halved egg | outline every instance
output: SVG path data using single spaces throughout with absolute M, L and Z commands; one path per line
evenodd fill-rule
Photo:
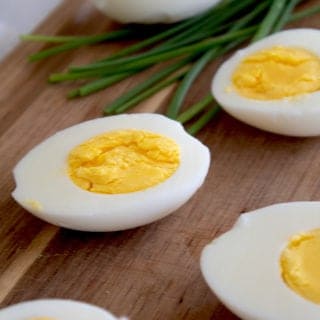
M 304 319 L 313 320 L 320 320 L 320 202 L 294 202 L 274 205 L 241 215 L 239 219 L 231 230 L 216 239 L 204 248 L 201 258 L 201 269 L 204 277 L 209 286 L 217 296 L 226 306 L 243 320 L 300 320 Z
M 313 29 L 293 29 L 274 34 L 239 51 L 221 66 L 214 77 L 212 85 L 212 91 L 215 98 L 225 111 L 239 120 L 258 128 L 278 134 L 303 137 L 320 135 L 320 44 L 319 40 L 320 31 Z
M 222 0 L 175 0 L 177 1 L 165 0 L 154 1 L 146 0 L 93 0 L 93 3 L 103 12 L 108 16 L 120 22 L 127 23 L 170 23 L 185 19 L 198 14 L 218 4 Z
M 38 217 L 53 224 L 73 229 L 87 231 L 112 231 L 123 230 L 147 224 L 164 217 L 179 208 L 194 194 L 204 181 L 210 165 L 210 153 L 207 147 L 186 132 L 181 124 L 164 116 L 155 114 L 130 114 L 96 119 L 73 126 L 57 133 L 31 150 L 14 168 L 16 187 L 12 195 L 19 204 Z
M 101 308 L 85 303 L 71 300 L 57 299 L 44 299 L 42 300 L 35 300 L 19 303 L 0 310 L 0 320 L 126 320 L 126 318 L 117 318 L 107 311 Z

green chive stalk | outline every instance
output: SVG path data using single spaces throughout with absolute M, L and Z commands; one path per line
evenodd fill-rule
M 223 0 L 215 7 L 202 14 L 178 23 L 167 26 L 146 27 L 128 26 L 116 31 L 90 36 L 59 36 L 25 35 L 21 38 L 26 41 L 50 42 L 54 46 L 34 54 L 28 58 L 33 61 L 41 60 L 69 50 L 84 46 L 114 41 L 120 41 L 128 39 L 141 38 L 141 34 L 147 34 L 146 38 L 113 54 L 83 66 L 71 66 L 66 73 L 57 73 L 50 75 L 49 81 L 53 83 L 80 80 L 86 82 L 68 94 L 68 98 L 82 97 L 107 88 L 127 78 L 131 77 L 160 63 L 164 65 L 161 69 L 104 108 L 104 115 L 124 112 L 163 89 L 175 83 L 178 84 L 172 98 L 167 111 L 168 116 L 183 123 L 193 122 L 188 129 L 191 134 L 195 134 L 214 117 L 220 109 L 209 94 L 198 102 L 181 113 L 185 98 L 194 83 L 204 69 L 210 62 L 249 40 L 255 42 L 274 32 L 281 30 L 288 22 L 292 22 L 320 12 L 320 4 L 298 12 L 293 11 L 302 0 L 262 0 L 258 3 L 254 0 Z

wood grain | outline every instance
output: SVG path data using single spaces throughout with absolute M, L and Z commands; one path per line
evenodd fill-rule
M 50 72 L 64 70 L 68 64 L 78 64 L 107 54 L 117 49 L 117 45 L 104 45 L 93 48 L 86 48 L 39 63 L 29 65 L 25 56 L 41 48 L 41 44 L 28 43 L 21 45 L 1 63 L 0 72 L 0 171 L 1 175 L 0 188 L 0 304 L 4 306 L 26 300 L 49 297 L 69 298 L 86 301 L 108 309 L 118 315 L 127 315 L 134 320 L 149 319 L 158 320 L 197 319 L 234 320 L 238 319 L 222 306 L 210 291 L 202 278 L 199 267 L 199 259 L 202 248 L 216 236 L 230 228 L 239 215 L 243 212 L 280 202 L 300 200 L 320 200 L 320 181 L 318 177 L 320 170 L 320 138 L 300 139 L 277 136 L 254 129 L 235 120 L 223 113 L 216 117 L 209 126 L 199 134 L 198 138 L 208 145 L 212 153 L 212 165 L 207 180 L 199 192 L 184 206 L 172 215 L 156 223 L 129 231 L 112 233 L 83 233 L 53 227 L 35 218 L 21 208 L 11 199 L 14 183 L 11 172 L 14 165 L 29 149 L 56 131 L 85 120 L 101 116 L 102 107 L 137 82 L 137 77 L 127 80 L 108 90 L 80 100 L 67 101 L 64 96 L 74 85 L 48 85 L 45 80 Z M 66 0 L 36 31 L 48 34 L 90 34 L 116 27 L 98 12 L 86 0 Z M 188 98 L 187 104 L 191 104 L 208 92 L 210 80 L 217 64 L 212 64 L 205 72 Z M 169 88 L 136 108 L 135 111 L 160 112 L 165 104 L 172 88 Z M 319 16 L 299 22 L 299 26 L 320 27 Z
M 43 227 L 43 228 L 38 235 L 35 236 L 28 247 L 19 254 L 0 276 L 0 286 L 1 290 L 0 295 L 0 302 L 2 302 L 11 291 L 17 283 L 24 275 L 28 269 L 42 253 L 43 250 L 47 247 L 49 242 L 53 239 L 58 230 L 58 227 L 47 225 Z

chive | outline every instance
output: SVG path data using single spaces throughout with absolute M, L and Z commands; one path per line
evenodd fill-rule
M 86 75 L 97 75 L 102 74 L 106 72 L 120 72 L 129 70 L 134 68 L 139 69 L 139 68 L 148 67 L 156 63 L 163 62 L 167 60 L 181 56 L 204 52 L 209 49 L 218 45 L 226 43 L 232 40 L 235 40 L 240 37 L 250 37 L 258 27 L 254 26 L 242 30 L 236 31 L 232 33 L 216 37 L 211 38 L 207 40 L 199 42 L 199 43 L 173 50 L 157 54 L 143 55 L 139 60 L 139 56 L 132 58 L 132 57 L 125 59 L 120 59 L 116 61 L 111 61 L 102 65 L 98 68 L 93 68 L 87 71 Z M 81 71 L 81 68 L 72 68 L 71 71 Z
M 49 49 L 38 52 L 40 53 L 33 54 L 29 56 L 29 61 L 38 61 L 58 54 L 69 50 L 78 48 L 86 45 L 90 45 L 106 41 L 115 40 L 119 40 L 127 37 L 131 33 L 130 30 L 123 29 L 125 30 L 121 30 L 105 34 L 95 36 L 81 37 L 77 39 L 70 42 L 65 43 L 61 45 L 53 47 Z M 37 36 L 32 36 L 35 37 Z
M 50 42 L 58 45 L 30 56 L 30 60 L 39 60 L 75 48 L 110 40 L 120 40 L 126 38 L 130 35 L 140 35 L 142 29 L 144 38 L 147 31 L 150 37 L 104 58 L 87 65 L 70 67 L 67 73 L 52 74 L 48 80 L 52 82 L 59 82 L 85 79 L 90 81 L 67 94 L 69 98 L 85 96 L 108 87 L 124 79 L 147 69 L 158 63 L 173 61 L 158 72 L 152 74 L 150 78 L 136 86 L 104 108 L 104 115 L 124 112 L 166 87 L 176 82 L 180 82 L 170 103 L 167 112 L 169 116 L 183 123 L 195 120 L 188 130 L 191 134 L 195 134 L 216 115 L 219 109 L 217 105 L 209 105 L 214 101 L 212 97 L 208 95 L 179 115 L 179 111 L 191 86 L 208 63 L 252 37 L 252 41 L 257 41 L 270 34 L 282 29 L 286 23 L 320 12 L 320 5 L 295 13 L 291 13 L 301 0 L 262 0 L 258 3 L 254 0 L 223 0 L 215 7 L 200 15 L 161 29 L 156 27 L 140 29 L 131 29 L 127 27 L 117 31 L 98 35 L 77 37 L 67 36 L 23 35 L 22 39 L 28 41 Z M 264 19 L 256 25 L 252 25 L 260 19 L 262 15 L 266 15 Z
M 184 75 L 186 71 L 183 71 L 183 72 L 171 78 L 165 80 L 152 87 L 147 90 L 145 90 L 142 94 L 135 97 L 115 110 L 115 113 L 118 114 L 122 113 L 135 106 L 139 103 L 150 97 L 156 93 L 176 82 L 181 79 Z M 109 114 L 109 110 L 105 108 L 104 112 L 105 114 Z
M 80 36 L 53 36 L 43 35 L 35 34 L 37 35 L 31 34 L 24 34 L 20 36 L 20 39 L 23 41 L 44 42 L 51 43 L 64 43 L 74 41 L 79 41 Z
M 238 14 L 239 12 L 245 8 L 251 3 L 255 3 L 257 1 L 253 0 L 242 0 L 234 4 L 227 10 L 222 14 L 219 12 L 216 13 L 214 17 L 210 17 L 209 22 L 209 27 L 207 27 L 208 30 L 212 32 L 211 30 L 216 27 L 219 26 L 227 20 Z M 186 34 L 180 36 L 176 38 L 170 39 L 170 41 L 174 43 L 175 42 L 184 39 L 193 35 L 195 31 L 201 29 L 202 25 L 207 25 L 208 23 L 207 21 L 203 21 L 202 24 L 198 24 L 194 26 L 194 30 L 192 30 Z M 210 20 L 212 20 L 211 24 Z
M 207 13 L 189 20 L 160 34 L 139 43 L 110 56 L 95 63 L 84 66 L 86 67 L 71 68 L 72 72 L 83 70 L 89 70 L 92 68 L 100 68 L 104 62 L 114 61 L 114 60 L 138 51 L 167 37 L 175 33 L 178 33 L 177 37 L 170 38 L 170 40 L 161 44 L 156 50 L 151 50 L 152 53 L 156 52 L 160 49 L 167 49 L 174 43 L 176 48 L 178 41 L 184 40 L 182 44 L 186 43 L 190 43 L 190 36 L 199 33 L 199 27 L 204 24 L 209 31 L 200 37 L 198 36 L 194 39 L 199 40 L 208 37 L 214 33 L 212 29 L 219 25 L 233 15 L 250 3 L 254 3 L 256 0 L 247 0 L 242 2 L 232 1 L 230 2 L 234 5 L 227 11 L 227 14 L 221 14 L 222 12 L 216 13 L 216 17 Z M 214 24 L 207 25 L 212 20 L 214 20 Z M 182 30 L 186 28 L 186 32 L 177 32 Z M 132 57 L 133 62 L 137 57 Z M 211 11 L 214 12 L 219 11 L 216 9 Z M 182 45 L 178 43 L 178 47 Z
M 252 39 L 252 42 L 256 42 L 256 41 L 260 40 L 271 33 L 273 27 L 283 11 L 286 4 L 286 0 L 273 0 L 271 6 L 267 15 L 260 25 L 256 33 Z
M 223 14 L 216 9 L 211 11 L 217 13 L 213 16 L 207 13 L 192 19 L 196 21 L 189 20 L 160 34 L 139 43 L 121 51 L 105 59 L 100 60 L 96 63 L 87 65 L 83 70 L 87 70 L 93 67 L 101 67 L 103 62 L 114 61 L 114 59 L 119 58 L 138 51 L 146 47 L 172 35 L 178 33 L 177 37 L 170 38 L 170 40 L 161 44 L 158 49 L 168 49 L 168 45 L 176 44 L 183 39 L 184 42 L 190 43 L 190 36 L 194 36 L 195 33 L 199 33 L 199 29 L 201 29 L 201 26 L 206 26 L 206 29 L 210 31 L 206 33 L 201 37 L 197 36 L 196 40 L 202 39 L 208 37 L 214 33 L 212 29 L 218 26 L 222 27 L 221 26 L 222 23 L 250 3 L 255 2 L 255 0 L 245 0 L 241 1 L 243 2 L 231 1 L 236 3 L 232 5 L 232 7 L 227 10 L 227 14 Z M 71 68 L 72 72 L 79 68 Z M 185 29 L 187 30 L 184 32 L 179 32 Z M 212 24 L 207 25 L 213 20 Z M 134 60 L 136 57 L 131 58 Z M 150 50 L 153 52 L 155 50 Z
M 300 11 L 296 13 L 292 14 L 291 19 L 290 17 L 289 22 L 294 22 L 316 14 L 320 13 L 320 5 L 315 5 L 307 9 Z
M 28 41 L 38 42 L 57 43 L 80 42 L 86 43 L 99 42 L 109 40 L 117 40 L 121 38 L 125 37 L 133 33 L 133 31 L 129 29 L 123 29 L 115 31 L 95 35 L 85 36 L 57 36 L 39 35 L 27 34 L 19 36 L 21 40 Z
M 75 42 L 66 43 L 62 45 L 58 46 L 45 50 L 38 52 L 40 53 L 33 54 L 29 56 L 29 61 L 33 62 L 41 60 L 58 54 L 63 52 L 68 51 L 72 49 L 78 48 L 84 45 L 80 40 L 80 42 L 74 41 Z
M 41 60 L 65 51 L 77 48 L 83 45 L 91 44 L 109 40 L 118 40 L 135 32 L 130 29 L 124 29 L 99 35 L 89 36 L 57 36 L 35 35 L 22 35 L 20 39 L 27 41 L 49 42 L 54 43 L 68 43 L 71 45 L 65 46 L 60 46 L 51 51 L 51 49 L 45 50 L 40 53 L 30 56 L 28 60 L 33 61 Z M 228 5 L 237 1 L 224 1 L 217 6 L 206 13 L 186 20 L 148 39 L 121 51 L 108 58 L 114 58 L 127 55 L 127 54 L 136 52 L 164 39 L 176 33 L 180 33 L 184 29 L 189 29 L 192 25 L 197 23 L 216 10 L 225 8 Z M 70 42 L 77 42 L 77 44 L 70 44 Z
M 259 11 L 261 11 L 261 8 L 259 8 Z M 265 3 L 264 6 L 265 8 Z M 250 18 L 251 20 L 251 17 Z M 109 110 L 109 112 L 110 112 L 110 111 Z
M 149 51 L 150 52 L 155 53 L 159 53 L 165 51 L 170 50 L 184 46 L 193 44 L 197 42 L 199 42 L 209 37 L 218 36 L 216 35 L 221 35 L 221 33 L 226 31 L 230 27 L 230 23 L 225 25 L 220 25 L 219 27 L 215 27 L 213 31 L 211 28 L 204 30 L 200 32 L 200 30 L 194 30 L 190 35 L 184 34 L 180 34 L 176 37 L 172 38 L 169 40 L 162 43 L 161 45 L 157 46 Z
M 242 42 L 242 39 L 238 40 L 238 41 L 231 44 L 219 52 L 218 48 L 214 48 L 206 52 L 194 65 L 183 80 L 180 85 L 176 91 L 174 96 L 169 105 L 167 112 L 167 116 L 173 119 L 177 118 L 179 111 L 181 108 L 185 98 L 191 86 L 197 77 L 211 60 L 218 57 L 227 52 Z M 250 22 L 265 9 L 266 9 L 267 3 L 261 3 L 257 8 L 241 19 L 230 29 L 229 33 L 240 29 Z
M 136 86 L 126 93 L 121 96 L 117 99 L 110 105 L 105 107 L 104 112 L 107 113 L 113 113 L 118 109 L 136 96 L 143 93 L 143 92 L 159 82 L 186 65 L 190 62 L 191 58 L 188 58 L 174 63 L 162 70 L 156 73 L 148 79 L 142 83 Z
M 217 57 L 221 56 L 235 47 L 241 43 L 246 39 L 240 38 L 232 43 L 231 43 L 223 49 L 219 48 L 214 48 L 213 50 L 209 51 L 198 60 L 188 72 L 185 77 L 176 91 L 174 96 L 170 103 L 166 115 L 174 120 L 178 117 L 178 113 L 181 108 L 185 98 L 191 86 L 196 78 L 210 61 Z
M 184 112 L 179 115 L 176 120 L 182 123 L 183 124 L 189 121 L 197 115 L 202 111 L 211 103 L 214 101 L 212 96 L 210 94 L 203 99 L 189 108 Z
M 112 85 L 119 82 L 124 79 L 134 74 L 129 72 L 112 76 L 104 77 L 100 79 L 96 80 L 81 87 L 72 91 L 68 94 L 68 98 L 83 97 L 111 86 Z
M 186 28 L 193 23 L 189 20 L 184 23 L 178 25 L 154 36 L 147 39 L 131 46 L 116 53 L 105 59 L 100 60 L 99 62 L 102 62 L 115 59 L 118 58 L 123 57 L 130 54 L 135 53 L 152 45 L 166 38 L 167 38 L 176 33 L 178 33 L 185 28 Z
M 106 76 L 110 74 L 105 73 L 101 75 L 97 74 L 93 74 L 92 72 L 84 72 L 80 74 L 64 73 L 55 73 L 50 75 L 48 81 L 51 83 L 56 83 L 68 81 L 73 81 L 81 79 L 83 79 L 98 78 L 102 76 Z
M 287 6 L 283 12 L 280 18 L 274 26 L 272 32 L 277 32 L 284 28 L 285 25 L 287 24 L 294 9 L 301 1 L 302 0 L 290 0 L 289 4 Z
M 158 54 L 166 53 L 176 48 L 174 47 L 169 50 L 167 49 L 163 49 L 156 52 L 152 51 L 151 51 L 134 56 L 116 59 L 108 61 L 100 62 L 97 63 L 79 67 L 73 67 L 69 68 L 69 72 L 73 73 L 77 73 L 95 70 L 99 70 L 103 67 L 108 67 L 108 66 L 112 67 L 115 65 L 120 65 L 122 66 L 129 63 L 138 61 L 139 60 L 143 60 L 147 58 L 155 57 Z
M 72 80 L 92 78 L 100 77 L 102 75 L 109 75 L 126 72 L 134 70 L 140 70 L 151 66 L 157 63 L 163 62 L 167 60 L 181 56 L 184 57 L 203 52 L 215 46 L 229 41 L 229 40 L 241 37 L 248 38 L 256 28 L 255 26 L 231 34 L 210 39 L 191 46 L 186 46 L 182 48 L 146 57 L 143 57 L 132 61 L 131 58 L 127 63 L 125 59 L 121 64 L 119 60 L 114 63 L 109 62 L 108 64 L 101 65 L 100 68 L 94 68 L 87 70 L 75 72 L 71 72 L 63 74 L 54 74 L 50 76 L 49 81 L 52 82 L 58 82 Z
M 105 109 L 105 113 L 118 113 L 123 112 L 123 110 L 121 106 L 129 104 L 130 106 L 135 103 L 135 99 L 132 103 L 128 102 L 129 101 L 136 96 L 141 93 L 148 87 L 152 86 L 154 83 L 153 81 L 152 83 L 147 80 L 146 82 L 145 82 L 141 85 L 139 85 L 133 89 L 134 90 L 127 92 L 129 93 L 123 95 L 112 104 L 111 105 L 106 107 Z M 124 107 L 125 110 L 127 110 L 127 107 Z
M 191 126 L 186 130 L 192 135 L 196 135 L 212 118 L 220 111 L 220 107 L 217 105 L 216 105 L 211 108 L 201 117 Z
M 147 39 L 122 50 L 112 55 L 107 58 L 99 60 L 97 63 L 103 62 L 116 59 L 116 58 L 120 58 L 130 54 L 135 53 L 152 45 L 159 42 L 164 39 L 168 38 L 172 35 L 182 33 L 183 29 L 187 29 L 187 30 L 194 24 L 195 24 L 202 19 L 203 15 L 199 16 L 197 16 L 184 21 L 158 34 L 154 36 Z
M 216 52 L 216 47 L 206 53 L 200 60 L 194 64 L 192 68 L 186 76 L 176 91 L 174 96 L 170 104 L 166 113 L 168 117 L 175 120 L 178 116 L 179 111 L 183 103 L 185 96 L 195 79 L 211 59 Z

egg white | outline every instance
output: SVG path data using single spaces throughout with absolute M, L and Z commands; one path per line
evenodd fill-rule
M 232 229 L 215 240 L 204 248 L 201 258 L 201 269 L 204 277 L 209 286 L 217 296 L 226 306 L 243 320 L 300 320 L 304 319 L 313 320 L 320 320 L 320 306 L 301 297 L 290 289 L 282 280 L 280 268 L 280 255 L 291 237 L 302 232 L 320 228 L 320 202 L 294 202 L 274 205 L 244 214 L 238 220 Z
M 124 318 L 117 318 L 107 311 L 98 307 L 85 303 L 71 300 L 57 299 L 45 299 L 41 300 L 35 300 L 19 303 L 0 310 L 0 320 L 28 320 L 37 317 L 46 317 L 56 320 L 127 320 Z
M 160 0 L 156 1 L 144 0 L 93 0 L 93 3 L 103 12 L 108 16 L 120 22 L 125 23 L 169 23 L 178 21 L 198 14 L 212 7 L 222 0 L 174 0 L 176 1 L 168 0 Z
M 255 43 L 237 52 L 220 67 L 213 79 L 212 86 L 212 94 L 225 111 L 237 119 L 255 127 L 271 132 L 284 135 L 301 137 L 314 136 L 320 135 L 320 91 L 284 99 L 270 100 L 265 101 L 247 98 L 242 96 L 233 89 L 232 78 L 234 72 L 236 68 L 244 58 L 258 51 L 276 46 L 285 46 L 301 48 L 305 49 L 315 54 L 320 58 L 320 31 L 313 29 L 294 29 L 277 33 Z
M 19 204 L 39 218 L 56 225 L 72 229 L 86 231 L 115 231 L 128 229 L 147 224 L 164 217 L 184 204 L 197 190 L 203 183 L 208 171 L 210 163 L 210 151 L 198 140 L 189 135 L 179 123 L 161 115 L 153 114 L 130 114 L 96 119 L 79 124 L 61 131 L 52 136 L 31 150 L 16 166 L 13 171 L 16 184 L 16 188 L 12 195 Z M 122 129 L 134 129 L 151 131 L 168 137 L 174 140 L 180 148 L 180 165 L 174 174 L 162 183 L 144 190 L 125 194 L 118 194 L 112 195 L 95 193 L 84 190 L 74 184 L 67 174 L 67 158 L 70 151 L 76 146 L 92 137 L 105 132 Z

